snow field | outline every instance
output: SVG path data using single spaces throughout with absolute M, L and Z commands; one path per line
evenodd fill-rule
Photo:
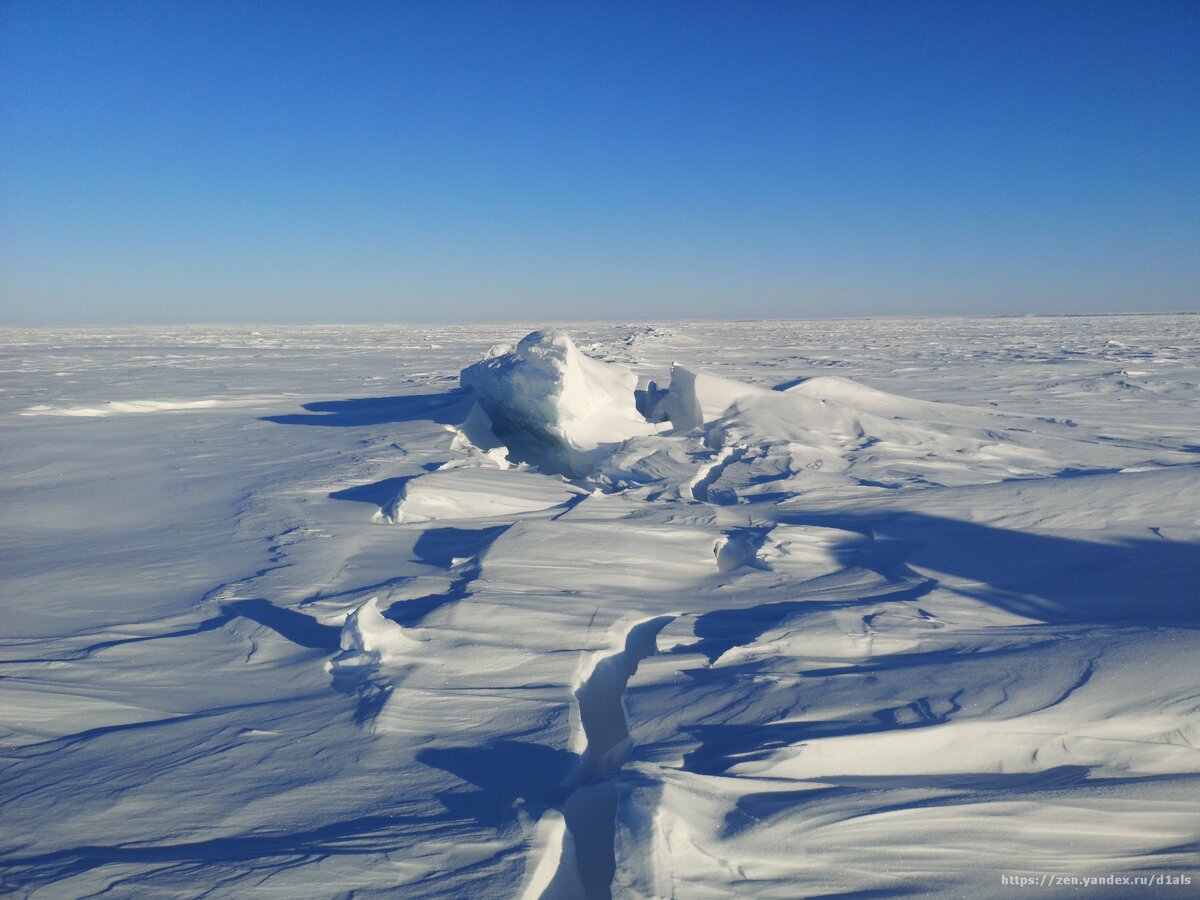
M 1002 896 L 1001 873 L 1195 873 L 1200 704 L 1194 687 L 1200 524 L 1194 407 L 1200 349 L 1186 318 L 589 326 L 517 340 L 530 329 L 206 331 L 9 333 L 4 474 L 3 808 L 3 843 L 3 884 L 18 895 L 367 896 L 789 896 L 861 892 Z M 31 408 L 116 409 L 124 397 L 175 397 L 137 415 L 27 416 Z M 475 366 L 497 338 L 518 345 Z

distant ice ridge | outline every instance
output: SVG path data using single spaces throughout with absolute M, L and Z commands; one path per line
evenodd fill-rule
M 493 347 L 487 358 L 461 371 L 460 385 L 477 393 L 481 404 L 514 457 L 540 466 L 543 470 L 576 475 L 587 474 L 606 451 L 630 437 L 655 433 L 657 429 L 638 412 L 635 403 L 637 376 L 628 368 L 584 356 L 564 332 L 552 330 L 530 333 L 514 347 L 504 345 Z

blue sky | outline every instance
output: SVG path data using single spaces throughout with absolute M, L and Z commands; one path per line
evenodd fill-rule
M 1200 4 L 1193 2 L 601 2 L 137 2 L 8 0 L 0 5 L 0 321 L 14 323 L 281 321 L 422 321 L 1084 312 L 1200 309 Z

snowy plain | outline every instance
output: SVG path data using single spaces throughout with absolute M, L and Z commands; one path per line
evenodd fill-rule
M 513 353 L 510 345 L 545 325 L 0 329 L 0 893 L 36 897 L 436 897 L 1195 896 L 1200 869 L 1200 315 L 572 324 Z M 1158 887 L 1011 885 L 1014 876 L 1158 878 Z

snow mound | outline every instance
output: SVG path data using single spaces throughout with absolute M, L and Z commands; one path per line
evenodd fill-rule
M 951 405 L 915 399 L 883 391 L 850 379 L 836 376 L 817 376 L 805 380 L 788 388 L 784 393 L 790 396 L 804 396 L 888 418 L 899 418 L 938 420 L 958 408 Z
M 392 523 L 505 516 L 546 509 L 563 504 L 585 493 L 560 480 L 516 469 L 500 469 L 492 467 L 462 467 L 444 469 L 418 477 L 407 483 L 390 508 L 382 510 L 380 515 Z
M 744 536 L 736 535 L 725 535 L 716 540 L 713 547 L 713 553 L 718 571 L 723 572 L 731 571 L 749 563 L 756 558 L 756 549 L 751 541 Z
M 411 656 L 413 650 L 419 647 L 420 642 L 406 635 L 400 625 L 384 617 L 379 609 L 376 597 L 371 597 L 347 617 L 341 633 L 340 644 L 342 651 L 332 662 L 334 668 L 396 664 Z
M 636 375 L 625 367 L 590 358 L 580 352 L 565 332 L 552 330 L 533 332 L 512 348 L 495 347 L 489 357 L 461 371 L 461 387 L 474 391 L 492 422 L 497 435 L 507 443 L 512 458 L 538 465 L 542 470 L 574 475 L 587 474 L 606 451 L 628 438 L 655 433 L 656 429 L 639 413 L 635 405 Z

